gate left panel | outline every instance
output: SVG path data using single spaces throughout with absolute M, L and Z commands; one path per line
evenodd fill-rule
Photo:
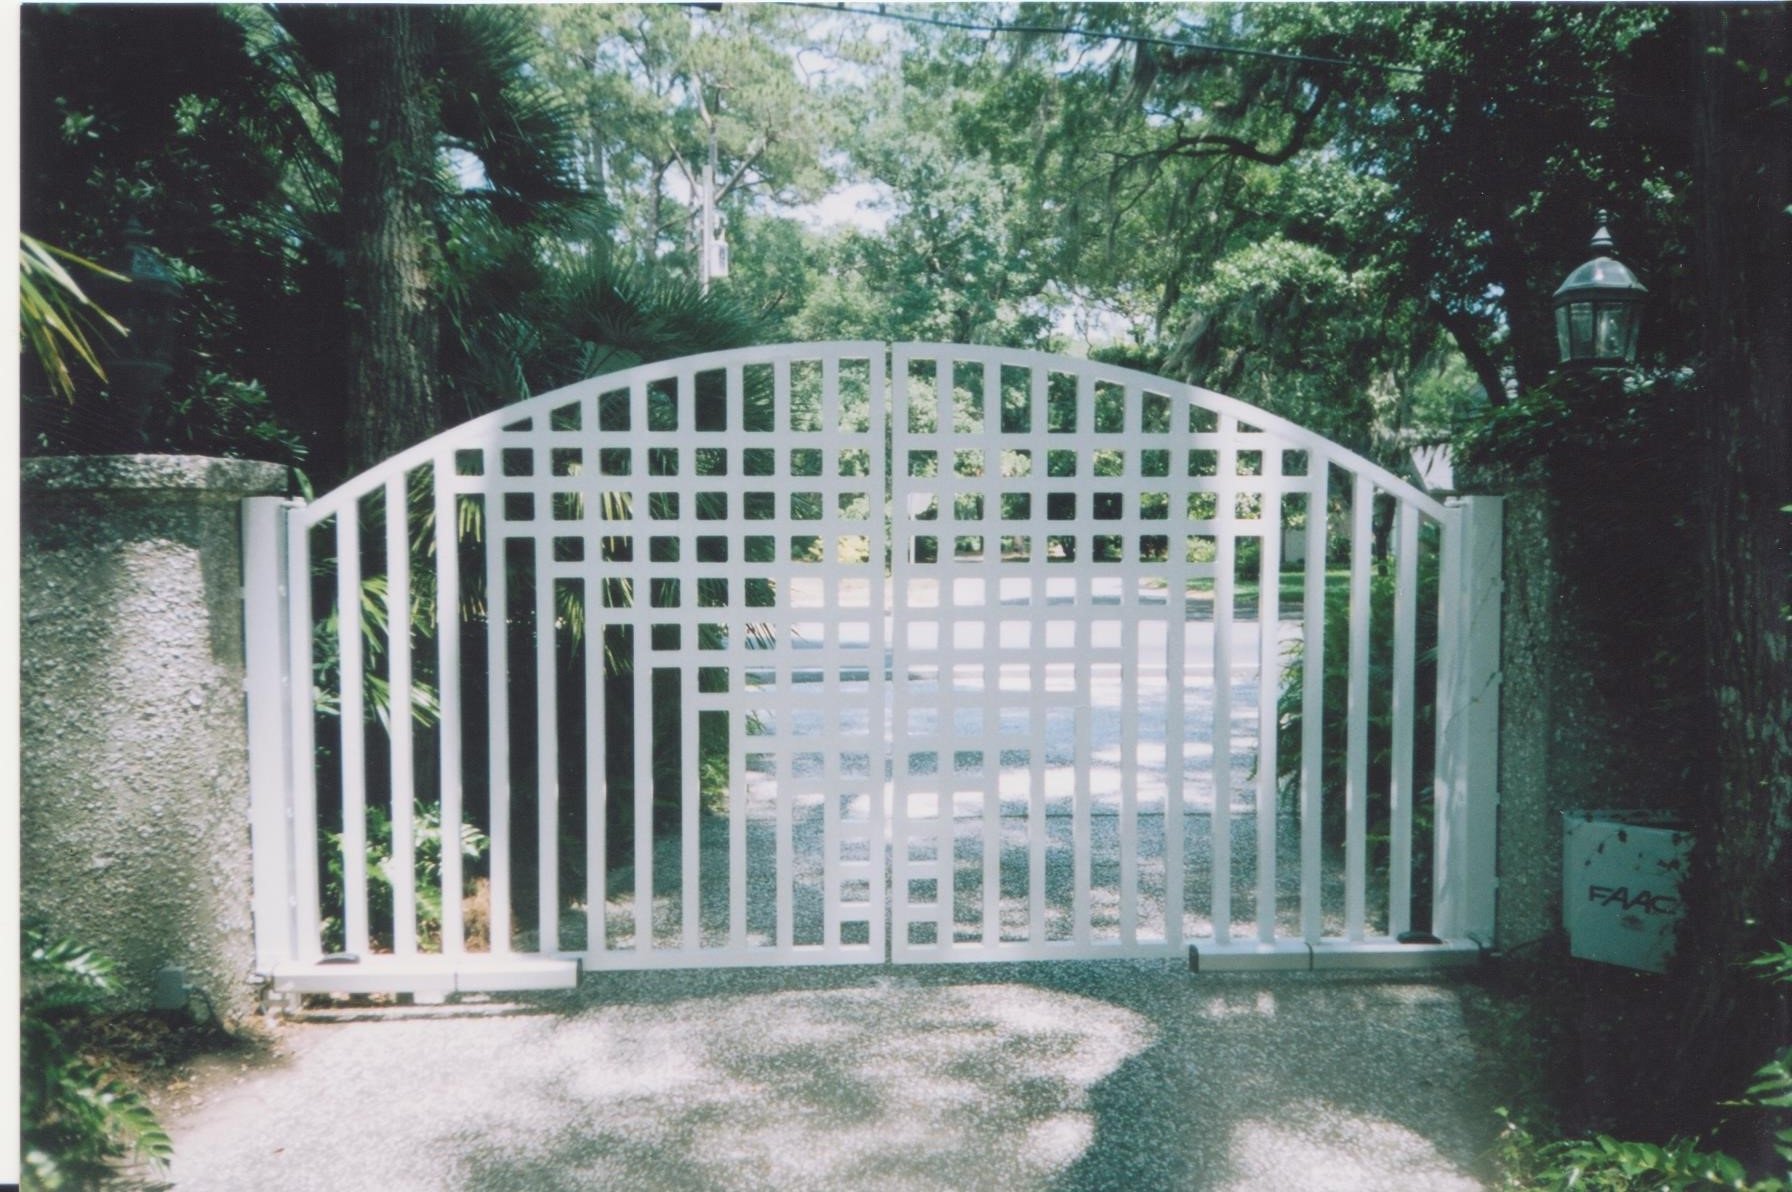
M 884 601 L 884 364 L 881 344 L 816 344 L 690 357 L 595 379 L 496 412 L 407 451 L 291 516 L 289 538 L 290 630 L 293 684 L 292 747 L 296 946 L 277 989 L 442 991 L 570 984 L 587 968 L 877 961 L 883 959 Z

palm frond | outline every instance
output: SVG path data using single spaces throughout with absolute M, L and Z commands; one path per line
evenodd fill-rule
M 71 401 L 74 395 L 74 380 L 67 357 L 70 352 L 103 381 L 106 375 L 91 338 L 101 327 L 128 336 L 124 325 L 96 304 L 61 262 L 65 261 L 110 280 L 125 282 L 128 278 L 21 232 L 20 237 L 20 317 L 22 334 L 57 391 Z

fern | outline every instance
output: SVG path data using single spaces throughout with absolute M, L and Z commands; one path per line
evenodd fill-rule
M 90 947 L 27 924 L 23 930 L 23 988 L 21 1097 L 24 1186 L 47 1189 L 90 1187 L 107 1179 L 116 1160 L 135 1154 L 161 1170 L 172 1156 L 172 1142 L 141 1095 L 100 1060 L 82 1052 L 83 1030 L 118 987 L 112 962 Z

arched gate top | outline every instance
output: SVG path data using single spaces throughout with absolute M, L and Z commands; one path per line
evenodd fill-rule
M 891 359 L 938 360 L 1045 370 L 1136 391 L 1162 394 L 1223 415 L 1282 440 L 1287 448 L 1307 451 L 1315 458 L 1359 477 L 1437 522 L 1447 517 L 1443 503 L 1369 459 L 1309 429 L 1243 401 L 1201 387 L 1136 370 L 1063 355 L 1007 347 L 924 342 L 824 341 L 760 346 L 687 356 L 588 378 L 475 418 L 411 447 L 347 481 L 304 509 L 303 521 L 314 525 L 338 513 L 347 503 L 374 492 L 391 479 L 420 466 L 448 458 L 454 450 L 497 446 L 504 433 L 533 419 L 602 394 L 636 390 L 662 380 L 754 365 L 786 366 L 797 361 L 869 360 L 885 376 Z M 592 426 L 585 434 L 603 434 Z

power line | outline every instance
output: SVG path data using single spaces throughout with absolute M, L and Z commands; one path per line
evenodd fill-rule
M 1120 32 L 1099 32 L 1068 26 L 989 24 L 950 20 L 883 8 L 871 9 L 854 8 L 843 4 L 812 3 L 801 0 L 780 0 L 781 6 L 815 10 L 974 32 L 1036 34 L 1070 36 L 1099 41 L 1115 41 L 1203 53 L 1224 54 L 1321 65 L 1348 67 L 1423 77 L 1426 72 L 1417 67 L 1215 43 L 1188 41 L 1149 35 Z

